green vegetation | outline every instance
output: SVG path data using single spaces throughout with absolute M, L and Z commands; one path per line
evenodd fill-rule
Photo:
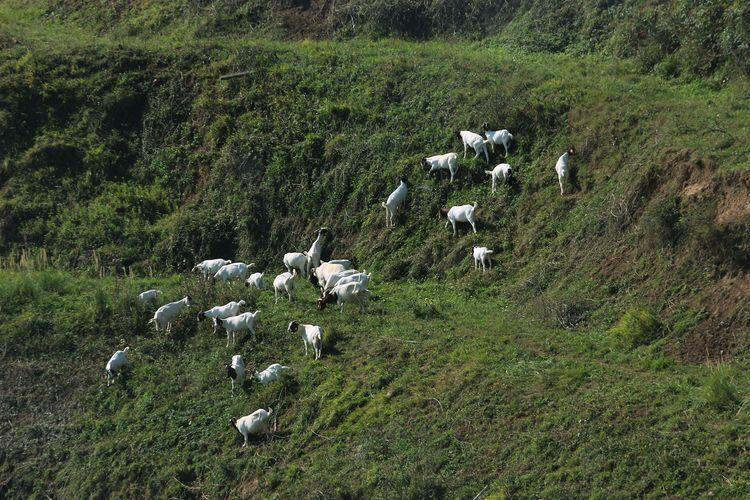
M 739 497 L 749 494 L 746 428 L 750 423 L 750 413 L 738 410 L 739 397 L 747 397 L 750 378 L 746 359 L 722 367 L 720 379 L 712 367 L 665 363 L 662 349 L 623 351 L 605 330 L 553 330 L 527 320 L 487 282 L 450 287 L 433 281 L 374 285 L 375 298 L 367 315 L 314 310 L 312 286 L 300 286 L 300 303 L 274 306 L 272 292 L 249 291 L 241 286 L 208 287 L 196 279 L 93 278 L 54 271 L 4 272 L 0 281 L 0 337 L 3 341 L 2 400 L 5 426 L 0 469 L 5 496 L 304 496 L 315 490 L 326 496 L 473 496 L 489 484 L 486 493 L 513 496 L 638 496 L 651 495 Z M 263 312 L 257 339 L 239 338 L 237 349 L 225 349 L 222 335 L 213 336 L 209 323 L 195 323 L 196 307 L 180 318 L 171 335 L 156 334 L 145 326 L 151 310 L 136 304 L 135 293 L 155 285 L 164 290 L 166 301 L 190 293 L 202 307 L 240 296 Z M 241 352 L 252 370 L 279 361 L 294 367 L 289 381 L 264 387 L 250 381 L 234 399 L 222 367 L 234 352 Z M 278 432 L 271 442 L 259 438 L 243 451 L 241 437 L 227 425 L 230 419 L 270 405 L 278 415 Z M 320 363 L 304 357 L 301 339 L 285 331 L 290 318 L 303 318 L 338 333 L 335 351 L 328 346 Z M 110 353 L 126 345 L 133 347 L 133 367 L 107 389 L 103 368 Z M 414 305 L 426 301 L 435 312 L 415 318 Z
M 442 1 L 312 1 L 59 2 L 52 0 L 11 0 L 0 4 L 0 385 L 0 497 L 157 496 L 168 497 L 473 497 L 479 492 L 497 497 L 749 496 L 747 429 L 750 266 L 750 160 L 749 7 L 737 0 L 652 2 Z M 354 257 L 375 276 L 370 314 L 314 310 L 312 286 L 300 282 L 300 303 L 273 305 L 270 293 L 211 285 L 186 274 L 195 261 L 214 256 L 255 263 L 273 277 L 283 252 L 307 249 L 318 226 L 331 227 L 323 256 Z M 232 398 L 222 367 L 234 352 L 189 310 L 167 335 L 154 333 L 146 324 L 154 309 L 138 302 L 136 293 L 154 287 L 164 289 L 166 301 L 190 293 L 203 308 L 242 298 L 261 311 L 259 334 L 236 347 L 253 370 L 277 361 L 294 367 L 291 380 L 266 387 L 248 382 L 241 396 Z M 462 159 L 456 183 L 426 175 L 418 163 L 426 155 L 461 150 L 453 131 L 484 123 L 512 130 L 514 180 L 491 195 L 484 160 Z M 272 443 L 258 438 L 246 451 L 227 420 L 272 406 L 281 426 Z M 325 359 L 318 363 L 303 358 L 302 340 L 285 332 L 291 318 L 324 326 Z M 439 207 L 478 201 L 478 235 L 461 226 L 456 239 L 435 216 Z M 386 230 L 381 203 L 404 173 L 411 181 L 407 210 Z M 103 367 L 113 350 L 131 345 L 134 367 L 107 390 Z M 577 146 L 570 194 L 560 197 L 553 166 L 568 143 Z M 473 244 L 494 248 L 494 270 L 474 273 L 470 253 Z M 219 81 L 219 76 L 241 71 L 243 77 Z

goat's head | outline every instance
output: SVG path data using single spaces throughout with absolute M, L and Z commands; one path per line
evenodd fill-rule
M 316 269 L 312 268 L 310 273 L 309 280 L 314 286 L 319 286 L 319 280 L 315 273 Z
M 215 323 L 217 327 L 222 327 L 223 325 L 223 320 L 219 318 L 214 318 Z
M 455 136 L 459 138 L 461 138 L 461 131 L 459 130 L 455 130 L 454 133 Z
M 489 130 L 488 124 L 489 123 L 485 122 L 481 125 L 482 130 L 486 132 L 487 131 Z
M 233 380 L 237 379 L 237 373 L 235 369 L 231 366 L 227 364 L 225 366 L 227 376 Z
M 449 210 L 449 209 L 441 207 L 438 210 L 438 218 L 447 217 Z
M 236 430 L 236 425 L 237 419 L 233 418 L 231 418 L 229 422 L 229 424 L 230 426 L 235 428 Z
M 357 261 L 356 257 L 353 256 L 349 258 L 350 262 L 351 262 L 352 268 L 356 268 L 357 266 Z
M 300 324 L 296 321 L 291 321 L 288 326 L 288 331 L 293 333 L 298 331 L 299 327 Z
M 337 294 L 333 292 L 326 292 L 324 296 L 316 301 L 316 308 L 321 311 L 325 309 L 326 305 L 332 303 L 337 302 L 338 298 Z
M 567 153 L 571 156 L 575 155 L 575 150 L 574 146 L 568 144 Z
M 403 184 L 408 186 L 408 180 L 406 176 L 401 176 L 399 179 Z
M 205 313 L 202 311 L 200 311 L 197 316 L 197 319 L 199 322 L 204 320 L 202 319 L 205 319 Z
M 191 306 L 193 305 L 193 301 L 190 295 L 186 295 L 185 299 L 185 303 L 187 306 Z
M 431 167 L 426 157 L 423 157 L 420 162 L 422 167 L 427 170 Z

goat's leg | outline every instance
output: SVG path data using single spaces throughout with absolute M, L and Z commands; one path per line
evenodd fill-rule
M 454 220 L 449 221 L 451 222 L 453 230 L 453 236 L 455 237 L 457 233 L 456 232 L 456 224 Z
M 466 157 L 467 148 L 467 144 L 465 141 L 463 144 L 464 148 L 464 152 L 463 159 L 467 158 Z
M 469 221 L 472 227 L 474 233 L 476 234 L 477 230 L 476 232 L 475 222 L 472 217 Z

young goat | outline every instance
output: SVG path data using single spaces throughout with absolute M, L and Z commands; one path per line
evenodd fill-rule
M 458 155 L 455 153 L 446 153 L 448 154 L 437 155 L 422 158 L 421 162 L 422 168 L 429 169 L 427 173 L 428 175 L 434 171 L 447 170 L 450 172 L 450 183 L 452 183 L 459 168 L 458 161 Z
M 564 154 L 559 157 L 556 164 L 555 169 L 557 173 L 561 192 L 561 195 L 564 195 L 564 184 L 565 180 L 569 177 L 569 165 L 570 157 L 575 154 L 575 149 L 569 145 L 567 150 Z
M 189 295 L 178 301 L 166 304 L 157 309 L 153 317 L 148 323 L 155 323 L 156 331 L 158 332 L 165 328 L 167 332 L 171 332 L 172 321 L 184 307 L 190 307 L 192 304 L 192 300 Z
M 160 290 L 154 289 L 142 292 L 138 295 L 140 302 L 150 302 L 156 300 L 162 293 Z
M 511 166 L 506 163 L 502 164 L 498 164 L 492 171 L 485 170 L 485 173 L 491 176 L 492 188 L 491 192 L 494 193 L 496 192 L 496 184 L 498 179 L 502 178 L 505 183 L 511 178 L 513 170 Z
M 271 433 L 269 424 L 273 410 L 269 406 L 269 410 L 261 409 L 257 410 L 251 414 L 238 419 L 234 418 L 230 419 L 230 426 L 236 429 L 244 439 L 244 443 L 242 447 L 247 447 L 249 435 L 264 433 L 268 435 Z M 276 429 L 276 424 L 274 421 L 274 432 Z
M 308 353 L 308 344 L 314 351 L 314 356 L 317 361 L 322 355 L 322 347 L 323 329 L 319 326 L 314 325 L 302 324 L 296 321 L 291 321 L 288 326 L 288 331 L 292 333 L 300 332 L 305 346 L 305 357 Z
M 129 364 L 128 359 L 129 347 L 125 347 L 123 350 L 119 350 L 114 353 L 106 365 L 106 372 L 108 381 L 107 386 L 109 387 L 119 373 Z
M 279 293 L 287 293 L 290 303 L 295 300 L 294 289 L 294 283 L 298 275 L 296 268 L 291 272 L 285 272 L 275 277 L 273 284 L 275 297 L 275 304 L 278 304 Z
M 227 375 L 231 380 L 231 390 L 233 396 L 236 384 L 241 389 L 244 381 L 245 371 L 245 366 L 241 355 L 234 355 L 231 360 L 231 364 L 225 365 Z
M 474 263 L 475 269 L 478 269 L 481 263 L 481 265 L 483 272 L 486 270 L 486 267 L 492 268 L 491 254 L 494 252 L 486 247 L 473 247 L 473 253 Z
M 476 233 L 475 218 L 475 211 L 477 207 L 476 201 L 473 205 L 468 205 L 454 206 L 450 209 L 440 208 L 438 215 L 448 219 L 445 224 L 446 228 L 450 222 L 453 228 L 453 236 L 456 237 L 456 222 L 469 222 L 471 225 L 474 233 Z
M 484 153 L 487 163 L 489 163 L 489 157 L 486 145 L 488 141 L 484 140 L 480 135 L 470 131 L 461 131 L 456 134 L 462 139 L 464 150 L 464 160 L 466 157 L 467 146 L 471 146 L 475 151 L 475 158 L 479 157 L 481 153 Z
M 303 278 L 307 278 L 307 272 L 310 267 L 311 260 L 306 253 L 296 252 L 285 253 L 283 259 L 283 263 L 289 273 L 291 273 L 295 268 Z
M 247 264 L 240 262 L 236 262 L 221 267 L 215 274 L 212 279 L 215 280 L 219 280 L 225 283 L 231 280 L 236 279 L 245 280 L 250 268 L 256 265 L 253 263 Z
M 319 266 L 313 269 L 310 274 L 309 279 L 311 283 L 324 289 L 328 280 L 335 274 L 347 271 L 346 267 L 341 264 L 333 264 L 329 262 L 322 262 Z
M 322 311 L 330 303 L 337 303 L 342 314 L 345 303 L 350 302 L 359 304 L 359 309 L 361 314 L 365 313 L 365 307 L 371 295 L 371 293 L 363 283 L 356 282 L 336 286 L 330 292 L 326 292 L 323 298 L 317 300 L 316 305 L 317 309 Z
M 482 124 L 482 129 L 488 141 L 492 145 L 492 150 L 494 153 L 494 144 L 500 145 L 501 143 L 505 149 L 505 157 L 509 156 L 508 155 L 508 147 L 510 143 L 514 136 L 507 130 L 492 131 L 488 129 L 488 125 L 486 122 Z
M 308 260 L 307 265 L 307 271 L 308 276 L 311 268 L 319 266 L 322 253 L 324 235 L 329 229 L 325 227 L 321 227 L 318 231 L 316 240 L 313 243 L 307 253 Z
M 214 275 L 220 268 L 233 262 L 231 260 L 219 259 L 211 259 L 209 260 L 205 260 L 195 265 L 192 270 L 194 272 L 197 270 L 201 272 L 204 276 L 204 279 Z
M 385 202 L 381 202 L 381 206 L 385 208 L 386 214 L 386 227 L 394 227 L 395 223 L 394 219 L 398 208 L 405 203 L 408 191 L 408 182 L 406 178 L 402 176 L 400 179 L 400 184 L 389 196 Z
M 259 273 L 257 272 L 252 274 L 246 279 L 245 284 L 246 287 L 254 287 L 260 290 L 265 289 L 266 285 L 264 278 L 263 280 L 264 273 Z
M 261 372 L 254 371 L 254 378 L 260 382 L 261 384 L 266 385 L 272 382 L 279 380 L 283 378 L 284 371 L 290 368 L 276 363 L 271 365 L 265 370 Z
M 199 312 L 197 318 L 199 322 L 208 317 L 213 319 L 213 330 L 215 334 L 219 327 L 216 319 L 225 319 L 239 314 L 239 309 L 247 304 L 243 299 L 239 301 L 233 301 L 221 306 L 216 306 L 206 311 Z
M 230 337 L 233 345 L 236 344 L 236 332 L 246 330 L 251 334 L 255 334 L 255 326 L 260 311 L 255 311 L 254 313 L 248 312 L 239 315 L 221 319 L 217 318 L 216 323 L 227 331 L 227 343 L 226 347 L 229 347 L 230 341 Z

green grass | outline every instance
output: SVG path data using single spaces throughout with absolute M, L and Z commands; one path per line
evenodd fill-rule
M 740 497 L 748 494 L 746 443 L 747 412 L 726 411 L 726 390 L 716 391 L 716 375 L 710 367 L 658 364 L 662 351 L 623 350 L 604 330 L 551 330 L 523 317 L 515 306 L 478 287 L 463 290 L 436 282 L 376 284 L 369 314 L 314 310 L 312 286 L 301 286 L 299 303 L 274 306 L 271 292 L 249 292 L 238 285 L 210 288 L 193 279 L 94 279 L 56 271 L 4 272 L 0 287 L 0 348 L 4 353 L 2 402 L 13 425 L 5 428 L 1 475 L 7 497 L 52 494 L 63 496 L 300 496 L 319 490 L 324 496 L 429 496 L 472 497 L 489 484 L 486 493 L 513 496 L 642 496 L 647 495 Z M 145 326 L 150 312 L 131 301 L 134 293 L 151 285 L 164 289 L 166 301 L 189 292 L 203 307 L 241 296 L 262 311 L 257 340 L 241 337 L 236 349 L 224 349 L 224 339 L 193 319 L 198 307 L 181 317 L 171 335 L 156 334 Z M 252 370 L 277 361 L 292 366 L 291 380 L 263 387 L 248 381 L 241 394 L 233 398 L 221 366 L 238 351 Z M 258 439 L 243 451 L 240 437 L 227 426 L 230 419 L 270 405 L 278 414 L 279 431 L 272 441 Z M 338 336 L 334 353 L 328 347 L 320 363 L 304 357 L 301 339 L 285 331 L 290 318 L 321 325 Z M 102 367 L 113 350 L 127 345 L 133 349 L 133 368 L 107 389 Z M 747 395 L 747 360 L 740 358 L 722 366 L 722 373 L 734 380 L 731 401 Z

